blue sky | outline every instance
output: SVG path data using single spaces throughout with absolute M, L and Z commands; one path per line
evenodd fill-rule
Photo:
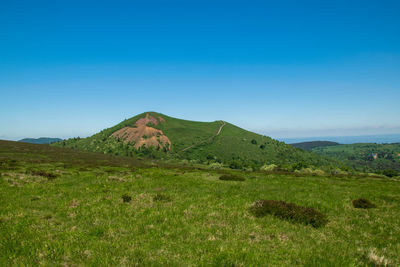
M 59 137 L 87 136 L 144 111 L 157 111 L 174 117 L 204 121 L 225 120 L 247 129 L 276 137 L 326 136 L 400 133 L 400 1 L 394 1 L 132 1 L 0 1 L 0 139 L 12 139 L 46 136 Z

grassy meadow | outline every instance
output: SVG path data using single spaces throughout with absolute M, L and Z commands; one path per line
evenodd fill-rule
M 0 141 L 0 266 L 103 266 L 107 265 L 130 266 L 301 266 L 400 266 L 400 181 L 395 178 L 306 176 L 268 172 L 250 172 L 227 170 L 212 170 L 205 167 L 170 165 L 163 163 L 84 152 L 55 147 Z M 261 199 L 280 200 L 315 209 L 327 216 L 327 224 L 318 228 L 269 215 L 257 218 L 249 211 L 254 202 Z M 351 201 L 359 198 L 369 199 L 377 207 L 369 209 L 355 209 Z M 224 174 L 244 178 L 234 181 L 218 179 Z

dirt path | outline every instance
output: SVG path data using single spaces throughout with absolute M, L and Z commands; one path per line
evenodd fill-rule
M 194 144 L 179 151 L 179 152 L 177 153 L 182 152 L 194 147 L 203 143 L 211 141 L 211 140 L 220 134 L 222 129 L 226 124 L 223 120 L 222 122 L 222 124 L 219 128 L 216 134 L 209 138 L 205 140 L 198 143 Z
M 226 124 L 224 121 L 222 121 L 223 123 L 218 130 L 218 131 L 215 136 L 219 135 L 222 129 Z

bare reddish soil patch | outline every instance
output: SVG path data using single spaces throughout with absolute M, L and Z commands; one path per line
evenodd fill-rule
M 135 142 L 134 148 L 149 147 L 166 148 L 170 151 L 171 143 L 168 137 L 160 130 L 159 130 L 147 125 L 150 123 L 157 125 L 159 122 L 157 119 L 146 113 L 146 117 L 140 119 L 135 123 L 136 127 L 125 127 L 117 131 L 112 134 L 115 138 L 120 138 L 124 140 L 124 142 Z M 166 121 L 163 118 L 159 116 L 160 124 Z
M 159 124 L 158 123 L 158 120 L 152 116 L 148 114 L 147 113 L 145 118 L 141 118 L 135 123 L 137 127 L 143 126 L 147 126 L 147 124 L 151 123 L 155 125 Z
M 165 122 L 164 117 L 163 119 L 160 115 L 158 118 L 160 122 L 160 123 L 164 123 Z M 400 153 L 399 154 L 400 156 Z

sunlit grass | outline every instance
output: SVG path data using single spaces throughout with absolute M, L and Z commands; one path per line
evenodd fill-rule
M 247 178 L 243 182 L 219 180 L 220 175 L 217 171 L 170 167 L 147 167 L 142 164 L 121 161 L 120 165 L 107 158 L 86 161 L 84 154 L 74 152 L 72 161 L 54 157 L 48 152 L 38 152 L 31 147 L 24 152 L 17 152 L 0 147 L 0 266 L 6 266 L 109 265 L 250 266 L 290 266 L 297 265 L 320 266 L 364 266 L 388 264 L 395 266 L 400 264 L 400 189 L 398 180 L 369 178 L 299 176 L 259 173 L 233 172 L 238 176 Z M 258 219 L 248 209 L 259 199 L 280 200 L 315 209 L 326 215 L 329 223 L 319 228 L 288 221 L 269 214 Z M 352 200 L 365 197 L 377 206 L 373 209 L 357 209 L 353 207 Z M 55 180 L 36 174 L 31 171 L 57 174 Z

